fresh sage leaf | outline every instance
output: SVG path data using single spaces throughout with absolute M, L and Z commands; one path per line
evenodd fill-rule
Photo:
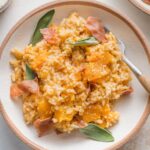
M 39 20 L 34 32 L 32 37 L 31 40 L 30 44 L 34 45 L 42 39 L 42 34 L 40 33 L 40 29 L 42 29 L 48 27 L 48 26 L 50 23 L 54 15 L 55 11 L 56 10 L 52 10 L 48 12 L 43 16 L 42 16 L 40 20 Z
M 88 37 L 88 38 L 80 40 L 72 44 L 75 46 L 82 46 L 95 45 L 99 44 L 99 42 L 93 37 Z
M 31 80 L 35 79 L 36 75 L 33 70 L 32 70 L 28 64 L 26 64 L 26 69 L 25 67 L 26 71 L 26 80 Z
M 103 128 L 102 128 L 95 124 L 90 123 L 87 127 L 83 128 L 80 129 L 80 132 L 84 134 L 88 137 L 94 140 L 99 141 L 106 142 L 110 142 L 114 141 L 114 137 L 112 136 L 111 132 Z

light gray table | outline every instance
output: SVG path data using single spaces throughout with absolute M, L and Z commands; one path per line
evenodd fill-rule
M 50 1 L 51 0 L 13 0 L 13 1 L 10 7 L 2 14 L 0 14 L 0 30 L 1 28 L 0 35 L 0 44 L 8 31 L 16 22 L 19 19 L 28 12 L 33 9 L 39 6 L 40 5 Z M 145 14 L 136 8 L 126 0 L 98 0 L 109 5 L 121 11 L 132 19 L 140 28 L 144 33 L 148 40 L 150 41 L 150 16 L 146 14 Z M 31 149 L 19 140 L 8 127 L 0 114 L 0 150 L 31 150 Z M 127 144 L 121 148 L 119 149 L 122 150 L 150 150 L 150 118 L 148 118 L 148 119 L 144 126 L 136 136 Z

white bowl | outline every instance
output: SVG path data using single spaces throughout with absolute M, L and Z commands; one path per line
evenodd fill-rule
M 89 150 L 99 150 L 108 149 L 110 150 L 118 148 L 125 143 L 138 131 L 145 121 L 149 114 L 150 108 L 150 101 L 148 101 L 148 95 L 133 75 L 132 85 L 134 89 L 134 93 L 129 96 L 122 98 L 116 105 L 116 110 L 120 112 L 120 120 L 118 124 L 111 128 L 111 130 L 115 138 L 115 141 L 110 143 L 99 142 L 88 139 L 82 136 L 77 132 L 67 135 L 56 135 L 54 132 L 46 136 L 39 138 L 36 133 L 34 128 L 25 125 L 23 118 L 21 106 L 20 102 L 14 102 L 10 99 L 9 92 L 11 81 L 10 77 L 11 71 L 9 64 L 10 59 L 11 61 L 10 51 L 13 47 L 17 47 L 21 49 L 27 45 L 29 41 L 37 22 L 42 15 L 52 8 L 56 10 L 54 18 L 54 22 L 60 22 L 63 18 L 68 16 L 71 12 L 76 11 L 81 15 L 85 17 L 90 15 L 100 17 L 106 26 L 119 38 L 125 42 L 127 48 L 126 51 L 126 55 L 146 74 L 150 73 L 148 58 L 150 58 L 150 50 L 143 35 L 139 30 L 127 17 L 108 7 L 103 4 L 96 2 L 73 0 L 67 0 L 65 1 L 55 2 L 46 4 L 36 9 L 29 13 L 18 22 L 10 31 L 4 40 L 1 46 L 0 52 L 2 52 L 1 54 L 0 69 L 1 67 L 0 84 L 0 90 L 1 106 L 2 113 L 6 121 L 17 136 L 34 149 L 60 150 L 60 148 L 63 150 L 80 150 L 84 149 Z
M 11 0 L 0 0 L 0 13 L 4 11 L 9 5 L 11 2 Z

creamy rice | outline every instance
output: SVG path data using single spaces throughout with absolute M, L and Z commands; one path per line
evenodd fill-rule
M 13 69 L 12 76 L 12 83 L 18 83 L 25 79 L 25 65 L 27 62 L 37 75 L 40 89 L 39 94 L 25 94 L 22 98 L 24 119 L 27 124 L 32 124 L 37 119 L 43 119 L 50 117 L 56 129 L 63 132 L 69 132 L 76 128 L 80 128 L 81 123 L 87 124 L 91 122 L 95 123 L 104 128 L 109 128 L 117 122 L 119 118 L 119 113 L 113 109 L 114 103 L 130 88 L 129 83 L 131 79 L 130 70 L 121 59 L 121 55 L 116 38 L 112 32 L 106 33 L 107 42 L 101 43 L 91 46 L 75 47 L 71 44 L 79 40 L 92 36 L 85 25 L 85 19 L 75 12 L 68 17 L 64 19 L 58 26 L 56 26 L 58 34 L 61 40 L 59 44 L 52 45 L 43 40 L 35 45 L 36 46 L 29 45 L 22 50 L 14 49 L 13 48 L 12 53 L 15 59 L 10 62 Z M 97 61 L 100 55 L 104 57 Z

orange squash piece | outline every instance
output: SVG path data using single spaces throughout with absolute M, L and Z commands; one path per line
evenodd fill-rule
M 100 119 L 101 109 L 100 105 L 96 104 L 95 105 L 93 104 L 94 105 L 89 105 L 85 110 L 83 114 L 83 120 L 88 123 L 89 122 L 96 121 L 94 120 Z
M 50 103 L 46 100 L 42 100 L 38 102 L 37 110 L 38 110 L 39 117 L 42 119 L 46 118 L 51 116 L 52 112 L 51 111 L 51 107 Z
M 100 61 L 98 62 L 104 65 L 106 65 L 112 62 L 113 58 L 113 56 L 108 52 L 106 52 L 102 54 L 98 52 L 92 52 L 91 55 L 87 56 L 87 61 L 90 62 Z
M 87 81 L 92 81 L 97 82 L 95 81 L 105 76 L 110 72 L 109 68 L 105 65 L 101 65 L 100 63 L 96 62 L 91 62 L 87 64 L 86 65 L 84 72 L 84 75 L 85 79 L 89 80 Z
M 56 111 L 54 117 L 55 118 L 59 121 L 57 122 L 67 121 L 71 121 L 76 112 L 74 111 L 72 111 L 72 112 L 68 114 L 65 109 L 60 109 Z

